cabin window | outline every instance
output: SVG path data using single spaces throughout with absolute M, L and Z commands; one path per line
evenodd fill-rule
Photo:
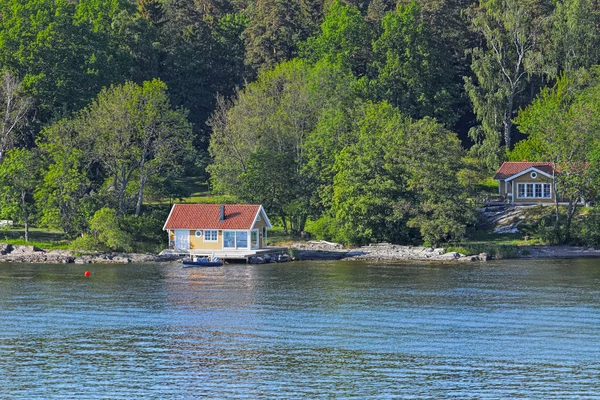
M 239 248 L 247 248 L 248 246 L 248 233 L 245 231 L 237 231 L 236 234 L 236 247 Z
M 527 184 L 526 189 L 526 196 L 531 198 L 534 197 L 534 184 Z
M 551 183 L 517 183 L 517 198 L 551 198 Z
M 235 248 L 235 231 L 224 231 L 223 234 L 223 247 L 226 248 Z
M 248 248 L 248 231 L 223 231 L 223 248 Z
M 218 240 L 218 231 L 216 230 L 205 230 L 204 233 L 204 241 L 207 242 L 217 242 Z
M 548 183 L 547 183 L 543 185 L 544 198 L 551 198 L 551 185 Z

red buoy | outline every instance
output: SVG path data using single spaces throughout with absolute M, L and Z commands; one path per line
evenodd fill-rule
M 85 277 L 89 277 L 91 275 L 90 271 L 86 270 L 84 274 Z

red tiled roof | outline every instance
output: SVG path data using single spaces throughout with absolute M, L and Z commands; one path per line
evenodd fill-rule
M 504 162 L 497 172 L 493 179 L 498 180 L 504 180 L 514 175 L 533 167 L 537 169 L 550 175 L 552 175 L 553 171 L 552 163 L 548 162 Z
M 225 217 L 224 221 L 219 221 L 220 217 L 220 204 L 175 204 L 172 209 L 163 229 L 251 229 L 261 205 L 224 204 Z

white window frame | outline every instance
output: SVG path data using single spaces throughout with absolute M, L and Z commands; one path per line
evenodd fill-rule
M 251 248 L 251 242 L 250 237 L 251 235 L 249 230 L 245 230 L 241 229 L 241 230 L 222 230 L 223 238 L 222 247 L 224 250 L 227 249 L 233 250 L 232 249 L 238 250 L 236 249 L 250 250 Z M 238 247 L 237 245 L 238 241 L 237 234 L 239 232 L 245 232 L 247 236 L 247 246 L 245 247 Z M 232 247 L 225 247 L 225 233 L 229 233 L 227 232 L 232 232 L 234 235 L 234 246 Z
M 203 241 L 206 242 L 218 242 L 218 230 L 204 230 L 203 235 Z M 215 233 L 215 237 L 213 240 L 212 235 L 213 237 L 212 233 Z
M 518 199 L 552 199 L 552 194 L 551 183 L 543 182 L 540 183 L 536 182 L 517 182 L 517 189 L 516 193 Z M 539 186 L 540 190 L 541 196 L 536 196 L 537 186 Z M 528 195 L 528 191 L 529 185 L 533 185 L 531 186 L 532 192 L 531 196 Z M 544 190 L 547 184 L 549 188 L 550 188 L 548 192 Z M 521 195 L 521 187 L 524 195 Z M 545 196 L 545 192 L 549 194 L 549 196 Z

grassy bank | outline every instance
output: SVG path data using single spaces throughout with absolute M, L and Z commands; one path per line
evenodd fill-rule
M 7 243 L 14 245 L 29 245 L 51 250 L 54 249 L 67 249 L 71 241 L 65 239 L 64 234 L 61 232 L 53 230 L 37 228 L 30 228 L 29 233 L 29 241 L 25 243 L 25 231 L 23 227 L 16 227 L 9 229 L 0 229 L 0 242 Z

